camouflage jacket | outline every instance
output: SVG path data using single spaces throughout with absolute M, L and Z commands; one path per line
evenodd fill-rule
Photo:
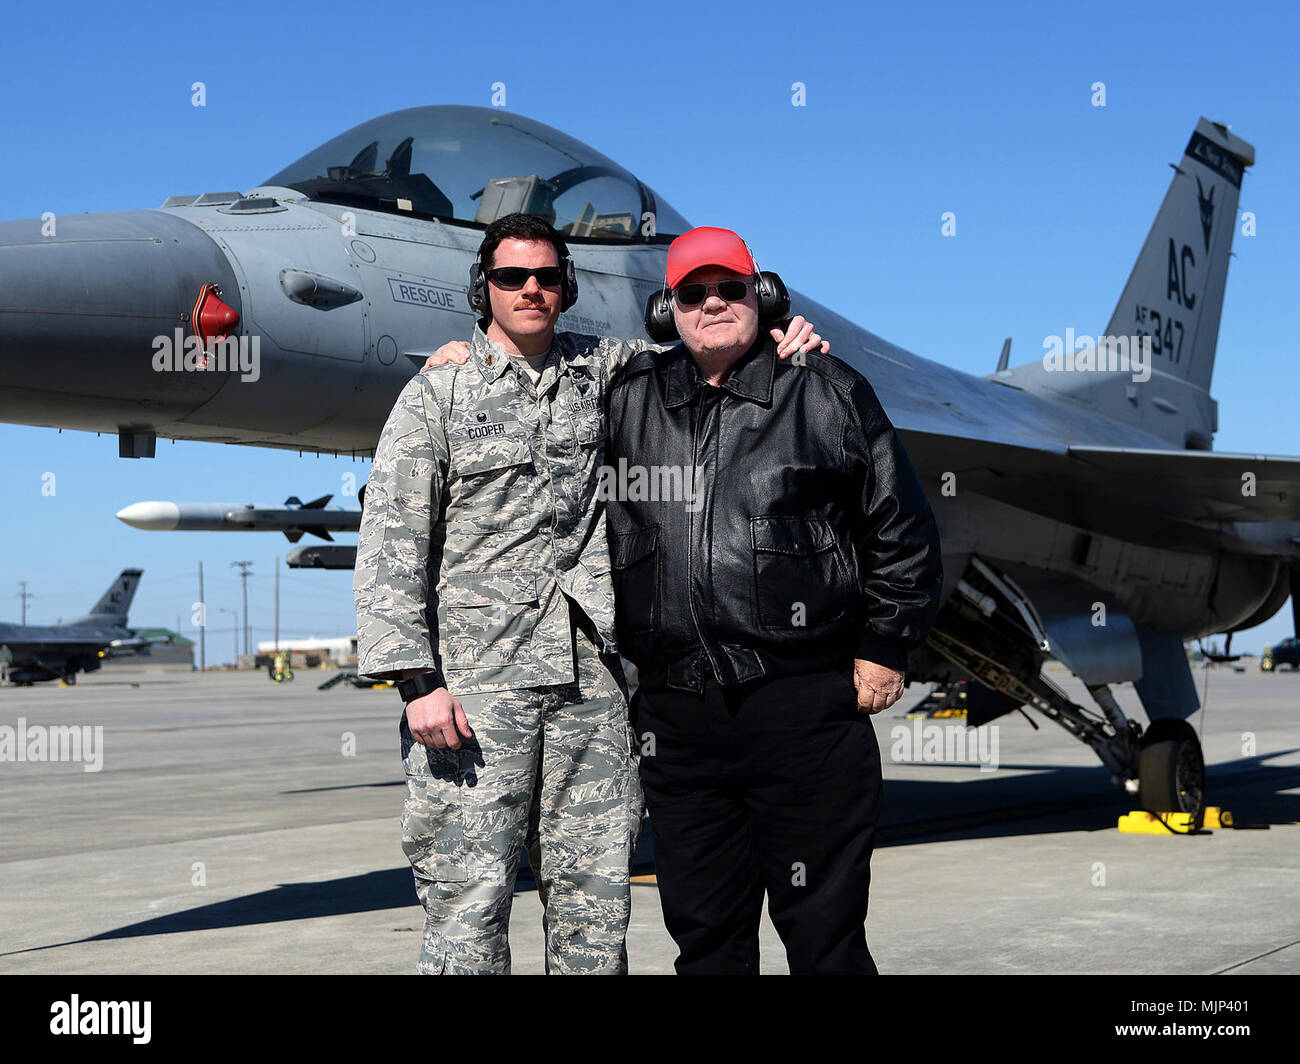
M 358 629 L 358 674 L 397 679 L 403 669 L 439 669 L 453 694 L 568 683 L 575 679 L 567 598 L 575 600 L 593 621 L 607 651 L 615 650 L 613 598 L 604 508 L 596 492 L 606 433 L 605 396 L 612 373 L 652 344 L 558 332 L 536 390 L 521 365 L 476 327 L 469 361 L 421 371 L 403 388 L 382 431 L 366 491 L 353 580 Z

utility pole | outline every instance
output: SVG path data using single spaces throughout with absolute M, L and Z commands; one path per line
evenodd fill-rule
M 204 672 L 206 668 L 206 606 L 204 594 L 203 563 L 198 562 L 200 618 L 200 672 Z
M 249 654 L 248 608 L 247 591 L 248 568 L 252 565 L 253 561 L 239 561 L 231 563 L 233 567 L 241 568 L 241 575 L 243 582 L 243 608 L 244 630 L 244 651 L 245 655 Z
M 280 579 L 279 556 L 275 557 L 275 620 L 274 643 L 275 652 L 278 653 L 279 647 L 280 594 Z
M 27 581 L 19 581 L 21 589 L 19 595 L 21 602 L 21 624 L 26 625 L 27 621 L 26 616 L 27 600 L 35 596 L 31 593 L 27 592 Z

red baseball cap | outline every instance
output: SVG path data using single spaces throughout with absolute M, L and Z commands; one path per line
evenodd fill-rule
M 688 274 L 703 266 L 719 266 L 747 276 L 757 273 L 753 258 L 741 237 L 731 230 L 712 227 L 696 227 L 676 238 L 670 245 L 667 262 L 665 283 L 669 289 L 675 289 Z

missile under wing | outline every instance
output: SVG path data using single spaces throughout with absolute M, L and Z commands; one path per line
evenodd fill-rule
M 332 496 L 327 495 L 303 504 L 295 495 L 287 499 L 282 507 L 259 507 L 252 504 L 220 503 L 177 503 L 165 501 L 146 501 L 132 504 L 117 512 L 118 519 L 133 527 L 156 531 L 281 531 L 290 542 L 296 543 L 306 533 L 332 542 L 331 532 L 357 532 L 360 526 L 361 510 L 326 506 Z M 364 500 L 364 487 L 360 495 Z

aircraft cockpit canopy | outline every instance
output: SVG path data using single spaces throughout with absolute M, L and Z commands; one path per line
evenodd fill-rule
M 608 243 L 666 243 L 691 227 L 678 213 L 626 170 L 585 144 L 546 125 L 499 109 L 459 106 L 429 106 L 393 112 L 361 124 L 320 146 L 263 183 L 292 188 L 313 200 L 482 227 L 504 215 L 519 211 L 543 216 L 569 240 Z

